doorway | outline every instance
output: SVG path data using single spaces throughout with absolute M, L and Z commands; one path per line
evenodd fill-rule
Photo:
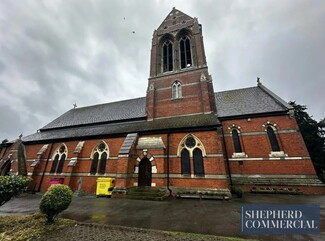
M 151 163 L 148 158 L 145 157 L 140 161 L 139 166 L 138 184 L 139 187 L 151 187 L 152 172 L 152 168 Z

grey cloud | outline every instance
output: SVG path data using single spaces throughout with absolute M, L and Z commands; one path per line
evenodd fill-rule
M 2 34 L 0 40 L 0 83 L 1 115 L 0 138 L 14 138 L 22 132 L 30 134 L 71 108 L 73 103 L 83 106 L 136 97 L 145 95 L 150 62 L 150 52 L 152 33 L 160 24 L 174 6 L 189 15 L 198 18 L 203 27 L 205 46 L 209 68 L 214 80 L 215 91 L 233 89 L 255 85 L 257 76 L 261 77 L 264 84 L 286 100 L 296 100 L 302 104 L 307 104 L 310 112 L 318 119 L 324 117 L 324 108 L 322 91 L 325 87 L 324 78 L 324 33 L 323 28 L 325 4 L 323 1 L 250 1 L 248 5 L 238 1 L 203 1 L 193 0 L 190 4 L 185 0 L 173 2 L 148 0 L 140 1 L 83 1 L 71 0 L 62 2 L 50 1 L 26 1 L 0 1 L 0 30 Z

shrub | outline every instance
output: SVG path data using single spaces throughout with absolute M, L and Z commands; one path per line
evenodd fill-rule
M 232 194 L 236 194 L 238 198 L 242 198 L 243 194 L 243 190 L 237 187 L 232 186 L 231 188 L 231 192 Z
M 12 198 L 17 196 L 23 192 L 32 180 L 31 178 L 23 176 L 0 176 L 0 206 L 7 202 Z
M 67 186 L 62 184 L 53 184 L 47 191 L 43 196 L 40 203 L 40 211 L 46 215 L 48 224 L 49 223 L 53 223 L 54 222 L 54 218 L 61 212 L 68 208 L 72 200 L 73 193 L 71 189 Z

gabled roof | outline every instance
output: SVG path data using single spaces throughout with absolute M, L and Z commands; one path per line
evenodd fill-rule
M 193 24 L 194 18 L 193 18 L 179 10 L 175 8 L 173 8 L 172 11 L 171 11 L 160 25 L 157 30 L 158 35 L 161 35 L 165 33 L 170 32 L 184 28 L 185 28 Z
M 116 123 L 111 123 L 83 126 L 79 126 L 57 129 L 50 129 L 27 136 L 23 138 L 23 142 L 38 142 L 51 140 L 72 139 L 76 138 L 83 139 L 111 135 L 126 135 L 129 133 L 136 133 L 141 132 L 141 133 L 158 131 L 163 132 L 167 130 L 171 130 L 188 128 L 199 129 L 213 128 L 219 124 L 219 122 L 214 114 L 197 114 L 199 115 L 181 116 L 169 118 L 158 119 L 151 121 L 144 120 Z
M 116 102 L 73 109 L 70 110 L 45 126 L 37 133 L 23 138 L 24 142 L 65 139 L 74 138 L 87 138 L 95 136 L 112 135 L 154 131 L 172 129 L 213 127 L 219 124 L 217 117 L 220 119 L 227 118 L 243 118 L 248 115 L 253 116 L 257 116 L 275 114 L 286 114 L 292 107 L 260 83 L 258 86 L 254 87 L 225 91 L 215 93 L 217 112 L 217 116 L 213 114 L 202 114 L 159 119 L 155 119 L 152 121 L 146 121 L 146 99 L 145 97 Z
M 219 92 L 215 93 L 217 109 L 218 117 L 223 118 L 237 117 L 249 115 L 258 115 L 274 113 L 279 113 L 281 112 L 286 113 L 292 107 L 279 97 L 265 87 L 261 84 L 258 84 L 258 86 L 254 87 L 232 90 Z
M 79 108 L 72 109 L 65 113 L 42 128 L 41 127 L 41 131 L 43 130 L 57 128 L 76 126 L 94 124 L 104 123 L 117 121 L 120 122 L 125 120 L 129 121 L 133 119 L 146 118 L 145 108 L 146 102 L 146 97 L 141 98 L 131 99 L 127 100 L 109 103 Z

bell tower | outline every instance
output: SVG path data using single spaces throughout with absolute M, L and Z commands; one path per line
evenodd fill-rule
M 151 51 L 150 74 L 148 81 L 146 110 L 148 120 L 185 115 L 209 113 L 216 112 L 215 98 L 213 88 L 212 79 L 208 72 L 204 48 L 202 32 L 202 27 L 198 22 L 198 18 L 193 18 L 178 10 L 174 7 L 158 28 L 153 34 Z

